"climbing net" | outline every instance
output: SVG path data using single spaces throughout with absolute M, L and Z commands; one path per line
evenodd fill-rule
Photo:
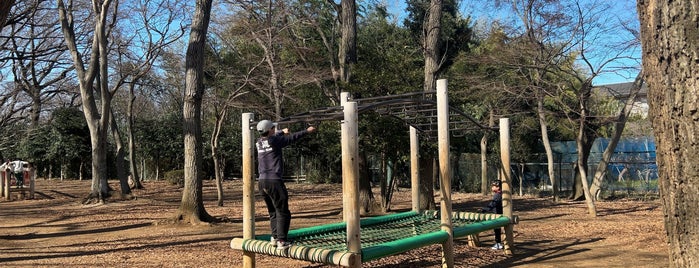
M 370 218 L 365 218 L 360 221 L 362 253 L 360 259 L 364 262 L 399 253 L 412 249 L 446 241 L 449 235 L 442 230 L 439 212 L 435 211 L 428 211 L 421 213 L 411 211 L 401 213 Z M 347 253 L 346 239 L 347 235 L 345 222 L 324 225 L 292 230 L 288 234 L 288 239 L 295 241 L 289 251 L 278 251 L 269 243 L 270 235 L 259 235 L 253 240 L 242 241 L 236 246 L 232 243 L 233 248 L 255 252 L 304 260 L 332 264 L 338 264 L 333 258 Z M 486 214 L 462 212 L 452 212 L 452 228 L 454 237 L 461 237 L 504 226 L 510 223 L 510 219 L 497 214 Z
M 436 211 L 428 211 L 423 213 L 408 212 L 387 216 L 374 217 L 360 222 L 361 226 L 361 244 L 363 248 L 371 247 L 397 240 L 416 237 L 416 236 L 441 231 L 441 221 Z M 345 242 L 347 235 L 343 224 L 338 224 L 307 228 L 289 232 L 289 238 L 293 240 L 295 244 L 313 247 L 335 250 L 345 250 Z M 460 213 L 468 217 L 453 218 L 452 225 L 456 228 L 462 227 L 482 221 L 489 218 L 493 218 L 493 214 L 482 214 L 472 213 L 468 214 Z M 268 238 L 268 236 L 261 236 L 261 238 Z

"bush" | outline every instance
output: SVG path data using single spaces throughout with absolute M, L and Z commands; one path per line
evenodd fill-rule
M 332 165 L 322 164 L 318 159 L 314 158 L 309 158 L 308 162 L 306 163 L 305 168 L 306 182 L 317 184 L 324 183 L 336 183 L 342 181 L 341 173 L 337 172 L 332 169 Z
M 164 174 L 164 179 L 170 183 L 170 184 L 180 186 L 178 187 L 183 187 L 184 185 L 184 170 L 182 169 L 178 169 L 180 170 L 175 170 L 169 171 Z

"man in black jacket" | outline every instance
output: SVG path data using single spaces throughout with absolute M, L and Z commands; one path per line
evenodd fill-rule
M 304 136 L 309 133 L 315 132 L 315 127 L 311 126 L 304 130 L 292 133 L 286 128 L 281 131 L 276 130 L 277 124 L 269 120 L 263 120 L 257 123 L 257 129 L 261 136 L 256 142 L 259 178 L 258 179 L 258 188 L 264 199 L 269 213 L 272 236 L 270 242 L 279 249 L 285 249 L 291 246 L 291 242 L 287 240 L 287 235 L 291 219 L 291 213 L 288 206 L 288 192 L 282 179 L 283 170 L 283 166 L 282 148 L 294 143 Z

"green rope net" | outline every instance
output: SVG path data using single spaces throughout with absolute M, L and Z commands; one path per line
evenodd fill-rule
M 448 239 L 449 235 L 441 229 L 441 218 L 437 211 L 418 212 L 407 212 L 364 219 L 360 220 L 360 234 L 362 250 L 361 255 L 362 262 L 376 259 L 432 244 L 444 242 Z M 258 235 L 255 240 L 246 240 L 241 247 L 245 250 L 272 255 L 282 256 L 323 263 L 336 264 L 339 255 L 347 254 L 346 239 L 346 224 L 342 222 L 293 230 L 289 231 L 288 237 L 294 244 L 289 252 L 276 251 L 272 245 L 268 243 L 270 235 Z M 455 237 L 460 237 L 504 226 L 510 223 L 510 219 L 501 215 L 460 212 L 452 212 L 452 230 Z
M 414 237 L 420 235 L 441 231 L 441 223 L 439 215 L 433 211 L 422 213 L 409 212 L 402 216 L 408 217 L 393 217 L 383 221 L 374 222 L 367 224 L 362 223 L 360 228 L 361 238 L 361 244 L 363 248 L 370 247 L 397 240 Z M 290 238 L 298 245 L 335 250 L 346 250 L 346 231 L 344 228 L 321 233 L 311 233 L 305 236 L 297 236 L 290 232 Z M 460 218 L 454 217 L 452 220 L 453 227 L 456 228 L 481 221 L 478 217 L 468 218 Z M 482 218 L 486 218 L 487 214 L 483 214 Z

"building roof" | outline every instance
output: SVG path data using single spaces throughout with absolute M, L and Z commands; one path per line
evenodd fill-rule
M 593 91 L 599 94 L 612 96 L 618 99 L 624 100 L 624 99 L 628 98 L 630 92 L 635 82 L 625 82 L 623 83 L 619 83 L 602 85 L 594 86 Z M 643 100 L 647 99 L 647 91 L 648 89 L 646 83 L 644 83 L 641 88 L 637 96 L 636 100 Z

